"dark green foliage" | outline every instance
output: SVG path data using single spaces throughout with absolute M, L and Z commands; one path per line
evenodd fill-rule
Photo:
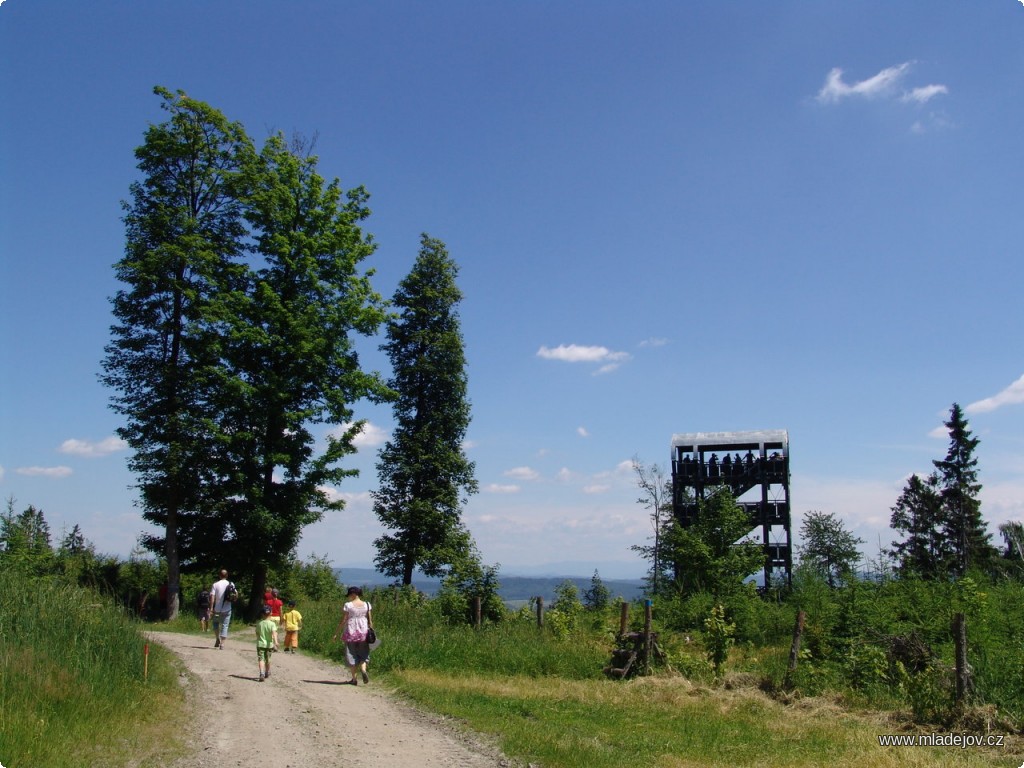
M 326 183 L 300 142 L 289 149 L 280 135 L 271 136 L 258 154 L 243 128 L 202 102 L 157 88 L 170 119 L 150 127 L 136 153 L 143 180 L 132 185 L 125 217 L 126 253 L 115 269 L 124 287 L 113 297 L 114 324 L 100 379 L 113 390 L 112 407 L 127 420 L 118 432 L 133 451 L 129 466 L 138 479 L 144 517 L 163 532 L 142 539 L 147 549 L 165 555 L 172 594 L 179 581 L 179 569 L 212 572 L 223 566 L 250 585 L 250 604 L 258 609 L 268 569 L 287 563 L 304 527 L 342 504 L 324 490 L 351 473 L 339 467 L 361 425 L 352 423 L 351 403 L 362 397 L 380 400 L 390 394 L 377 377 L 360 371 L 351 335 L 375 333 L 385 314 L 360 265 L 375 249 L 358 225 L 369 213 L 362 187 L 343 194 L 337 181 Z M 349 423 L 319 450 L 311 426 Z
M 219 296 L 237 288 L 244 270 L 241 262 L 244 227 L 239 192 L 241 170 L 253 147 L 239 124 L 228 122 L 220 112 L 183 94 L 156 88 L 170 119 L 147 129 L 144 143 L 135 152 L 144 179 L 131 185 L 131 201 L 125 204 L 126 249 L 115 270 L 124 287 L 112 298 L 114 321 L 100 379 L 112 390 L 111 407 L 127 421 L 117 432 L 133 451 L 128 465 L 137 478 L 144 518 L 166 531 L 164 537 L 147 541 L 147 546 L 167 557 L 171 587 L 177 587 L 180 557 L 178 529 L 191 516 L 200 515 L 209 481 L 208 469 L 213 440 L 207 425 L 215 418 L 210 390 L 218 375 L 220 338 L 216 324 Z
M 294 599 L 305 599 L 315 601 L 341 601 L 344 597 L 344 588 L 326 556 L 319 557 L 313 553 L 307 561 L 295 561 L 291 564 L 290 577 L 296 588 L 297 595 L 290 590 L 285 593 L 286 597 Z
M 978 480 L 977 458 L 973 455 L 980 439 L 972 437 L 962 410 L 955 402 L 951 408 L 949 420 L 945 422 L 949 435 L 949 449 L 944 460 L 934 461 L 943 511 L 943 534 L 953 555 L 952 573 L 962 577 L 972 568 L 989 569 L 997 553 L 991 544 L 991 537 L 981 513 L 979 494 L 982 487 Z
M 218 480 L 215 534 L 192 543 L 197 561 L 209 568 L 228 561 L 252 576 L 251 598 L 257 609 L 268 569 L 282 566 L 293 552 L 304 527 L 320 519 L 324 510 L 341 509 L 342 501 L 329 498 L 324 488 L 337 484 L 354 472 L 340 467 L 340 460 L 354 451 L 351 442 L 362 426 L 358 422 L 327 436 L 327 446 L 319 451 L 312 425 L 351 423 L 351 403 L 363 397 L 380 401 L 390 393 L 379 379 L 361 371 L 351 337 L 375 332 L 385 314 L 360 265 L 375 249 L 358 224 L 369 215 L 366 191 L 360 188 L 343 193 L 337 180 L 327 184 L 317 173 L 317 159 L 287 147 L 283 137 L 275 134 L 245 168 L 245 215 L 255 241 L 251 248 L 257 267 L 247 273 L 244 290 L 224 295 L 224 342 L 216 427 L 217 449 L 210 457 Z
M 903 540 L 894 544 L 893 552 L 897 559 L 901 573 L 917 575 L 922 578 L 954 578 L 963 576 L 973 569 L 991 572 L 995 566 L 998 553 L 992 545 L 978 496 L 982 487 L 978 480 L 977 458 L 973 455 L 980 440 L 972 437 L 962 410 L 955 402 L 951 407 L 949 420 L 945 422 L 949 437 L 949 446 L 945 459 L 932 461 L 936 470 L 925 480 L 912 476 L 892 511 L 891 527 L 903 535 Z
M 833 513 L 812 511 L 805 514 L 800 533 L 803 543 L 800 549 L 800 559 L 802 564 L 820 573 L 832 587 L 841 583 L 852 574 L 857 562 L 861 559 L 859 547 L 864 544 L 863 540 L 846 531 L 841 520 Z
M 465 355 L 457 307 L 463 296 L 456 283 L 458 269 L 441 242 L 423 234 L 418 258 L 409 275 L 402 281 L 392 301 L 399 314 L 388 323 L 387 341 L 382 347 L 392 363 L 393 374 L 388 384 L 398 394 L 393 407 L 396 424 L 392 439 L 382 448 L 377 465 L 380 487 L 373 493 L 375 513 L 388 532 L 376 540 L 376 561 L 377 569 L 410 585 L 416 567 L 429 576 L 444 576 L 448 569 L 468 556 L 473 542 L 461 519 L 461 509 L 468 495 L 477 492 L 474 464 L 465 457 L 463 444 L 470 420 Z
M 892 553 L 896 559 L 898 571 L 903 575 L 928 579 L 937 578 L 944 574 L 953 554 L 942 532 L 942 505 L 938 490 L 938 479 L 935 473 L 923 480 L 916 474 L 911 476 L 892 510 L 890 526 L 904 537 L 902 541 L 894 542 Z
M 498 566 L 487 566 L 482 563 L 474 547 L 468 556 L 462 557 L 451 566 L 433 602 L 440 613 L 447 621 L 457 624 L 471 624 L 475 622 L 474 599 L 480 599 L 481 621 L 491 623 L 500 621 L 506 617 L 506 609 L 499 595 Z
M 16 515 L 14 511 L 15 500 L 11 497 L 7 500 L 5 512 L 0 517 L 0 568 L 38 576 L 47 572 L 53 564 L 53 554 L 50 541 L 50 530 L 42 511 L 31 505 Z
M 590 586 L 584 593 L 583 602 L 586 608 L 593 611 L 603 611 L 609 604 L 611 597 L 610 592 L 600 577 L 598 570 L 595 569 Z

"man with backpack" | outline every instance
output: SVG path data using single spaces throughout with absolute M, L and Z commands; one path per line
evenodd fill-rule
M 210 598 L 213 609 L 213 624 L 215 633 L 217 637 L 214 647 L 222 649 L 227 637 L 233 603 L 237 600 L 238 594 L 237 589 L 233 583 L 228 580 L 228 571 L 223 569 L 220 572 L 220 579 L 212 585 Z

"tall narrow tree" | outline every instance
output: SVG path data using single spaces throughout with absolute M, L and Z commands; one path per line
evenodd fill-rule
M 381 450 L 378 461 L 379 489 L 373 493 L 375 512 L 388 532 L 375 541 L 377 568 L 409 585 L 416 567 L 428 575 L 443 576 L 451 566 L 472 554 L 472 541 L 460 514 L 468 496 L 477 490 L 473 463 L 466 457 L 463 444 L 470 421 L 465 353 L 457 307 L 463 296 L 456 283 L 458 269 L 442 242 L 424 234 L 416 263 L 392 298 L 399 314 L 388 324 L 387 341 L 381 347 L 388 354 L 394 373 L 388 384 L 398 393 L 394 409 L 396 426 L 391 440 Z
M 962 576 L 972 567 L 984 568 L 991 564 L 997 553 L 991 542 L 986 523 L 981 514 L 981 506 L 978 495 L 982 487 L 978 481 L 977 459 L 974 452 L 980 441 L 972 436 L 962 410 L 956 402 L 952 404 L 949 421 L 944 422 L 949 434 L 949 446 L 945 460 L 933 461 L 937 473 L 943 512 L 943 532 L 954 557 L 954 574 Z
M 131 201 L 125 204 L 126 254 L 115 266 L 118 279 L 125 285 L 113 298 L 112 339 L 106 347 L 101 381 L 114 391 L 110 406 L 127 420 L 117 431 L 133 451 L 128 466 L 137 476 L 143 517 L 163 530 L 163 535 L 148 537 L 147 546 L 164 554 L 168 568 L 169 615 L 173 618 L 178 611 L 179 553 L 178 530 L 181 519 L 199 508 L 209 449 L 209 387 L 219 363 L 219 340 L 214 328 L 212 308 L 216 296 L 234 287 L 244 271 L 240 263 L 244 228 L 237 187 L 241 169 L 253 147 L 240 124 L 229 122 L 219 111 L 182 93 L 155 88 L 170 119 L 149 128 L 135 153 L 143 179 L 130 187 Z

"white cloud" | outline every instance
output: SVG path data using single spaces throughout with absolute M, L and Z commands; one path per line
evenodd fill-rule
M 949 437 L 949 431 L 947 427 L 943 424 L 933 429 L 928 433 L 928 437 L 935 439 L 941 439 Z
M 914 88 L 910 91 L 903 94 L 900 101 L 924 104 L 937 95 L 944 95 L 948 93 L 947 86 L 939 84 L 932 84 L 930 85 Z
M 484 492 L 496 494 L 512 494 L 520 492 L 520 486 L 513 484 L 500 484 L 492 483 L 483 488 Z
M 17 474 L 25 476 L 36 476 L 52 478 L 62 478 L 70 475 L 74 472 L 71 468 L 64 466 L 47 467 L 33 466 L 31 467 L 25 467 L 14 469 Z
M 606 493 L 611 490 L 612 485 L 604 484 L 593 484 L 582 487 L 583 494 L 592 495 Z
M 1023 375 L 1000 392 L 993 396 L 977 401 L 966 406 L 964 410 L 967 414 L 991 412 L 1005 405 L 1014 405 L 1024 403 L 1024 375 Z
M 506 470 L 503 474 L 504 476 L 519 480 L 532 481 L 539 479 L 539 473 L 535 470 L 526 466 L 522 466 Z
M 363 424 L 361 431 L 353 438 L 352 445 L 358 449 L 370 448 L 382 445 L 388 440 L 389 436 L 386 430 L 368 421 Z M 352 427 L 352 423 L 347 423 L 342 425 L 338 432 L 343 433 Z
M 589 431 L 585 427 L 581 426 L 576 429 L 578 435 L 585 438 L 589 437 L 590 435 Z
M 616 365 L 631 358 L 630 353 L 613 351 L 603 346 L 585 346 L 573 344 L 563 345 L 552 348 L 542 345 L 536 354 L 543 359 L 574 363 L 578 362 L 591 363 L 604 363 L 606 367 L 610 365 Z
M 84 440 L 74 439 L 65 440 L 57 450 L 61 453 L 91 458 L 102 457 L 128 448 L 127 442 L 115 436 L 110 436 L 98 442 L 92 442 Z
M 819 92 L 817 98 L 820 102 L 829 103 L 835 103 L 843 99 L 853 97 L 874 98 L 892 93 L 895 87 L 904 76 L 910 67 L 910 61 L 902 64 L 884 69 L 872 77 L 852 84 L 844 83 L 842 76 L 844 71 L 840 68 L 833 68 L 828 74 L 825 84 Z
M 0 481 L 2 481 L 4 477 L 5 473 L 3 466 L 0 466 Z
M 818 102 L 834 104 L 847 99 L 859 98 L 863 99 L 898 98 L 899 102 L 921 105 L 926 104 L 936 97 L 948 94 L 949 90 L 947 86 L 942 84 L 932 84 L 913 87 L 908 90 L 901 89 L 900 85 L 912 66 L 911 61 L 884 69 L 872 77 L 851 84 L 844 81 L 842 68 L 833 68 L 828 74 L 824 85 L 816 96 Z M 919 120 L 912 125 L 912 130 L 919 133 L 924 132 L 928 126 Z M 932 117 L 935 124 L 945 124 L 944 118 Z

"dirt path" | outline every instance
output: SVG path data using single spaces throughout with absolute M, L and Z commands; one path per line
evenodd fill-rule
M 254 637 L 246 633 L 229 638 L 223 650 L 214 649 L 212 634 L 206 636 L 153 632 L 147 636 L 173 650 L 190 672 L 181 681 L 188 687 L 196 723 L 187 729 L 196 735 L 196 751 L 169 768 L 226 768 L 233 766 L 274 765 L 280 768 L 333 768 L 492 768 L 513 765 L 496 751 L 445 725 L 440 719 L 413 710 L 371 683 L 357 686 L 342 684 L 349 676 L 346 668 L 307 655 L 274 653 L 271 678 L 260 684 L 258 680 Z

